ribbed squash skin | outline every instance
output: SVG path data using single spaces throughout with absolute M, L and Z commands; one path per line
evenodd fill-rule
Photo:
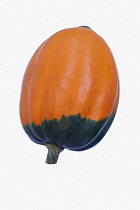
M 109 48 L 103 39 L 92 30 L 86 27 L 77 27 L 75 28 L 70 28 L 59 31 L 46 40 L 36 51 L 32 57 L 28 65 L 23 79 L 20 103 L 20 114 L 21 122 L 25 131 L 32 141 L 39 144 L 46 145 L 47 141 L 52 143 L 71 150 L 78 151 L 89 149 L 98 143 L 105 135 L 112 123 L 117 109 L 119 98 L 119 80 L 116 65 L 112 54 Z

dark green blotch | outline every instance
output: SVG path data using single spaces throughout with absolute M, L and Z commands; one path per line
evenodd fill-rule
M 91 29 L 89 26 L 78 26 L 81 27 Z
M 46 141 L 44 141 L 44 138 L 40 138 L 40 134 L 42 137 L 42 131 L 41 126 L 38 126 L 33 123 L 31 125 L 27 124 L 28 125 L 23 126 L 23 128 L 25 132 L 34 143 L 35 141 L 35 143 L 43 145 L 46 144 Z
M 113 115 L 109 116 L 111 117 L 106 118 L 106 120 L 104 124 L 98 133 L 94 138 L 95 139 L 91 139 L 93 140 L 91 141 L 86 145 L 83 147 L 75 149 L 72 150 L 77 151 L 81 151 L 89 149 L 93 147 L 101 141 L 109 129 L 112 124 L 113 120 L 114 120 L 115 114 Z
M 98 122 L 90 119 L 82 118 L 80 114 L 75 115 L 65 116 L 63 115 L 60 120 L 55 119 L 51 120 L 44 120 L 41 125 L 37 125 L 33 124 L 24 126 L 24 129 L 27 134 L 30 138 L 30 139 L 36 143 L 46 145 L 46 143 L 50 142 L 65 148 L 76 151 L 80 151 L 88 149 L 96 145 L 104 136 L 108 130 L 111 125 L 114 118 L 114 115 L 99 121 Z

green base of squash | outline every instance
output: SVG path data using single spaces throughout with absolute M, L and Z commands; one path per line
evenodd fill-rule
M 100 131 L 104 126 L 108 120 L 109 118 L 102 119 L 99 121 L 95 121 L 90 119 L 82 118 L 80 114 L 75 115 L 65 116 L 63 115 L 60 120 L 55 119 L 49 120 L 45 119 L 40 125 L 36 125 L 33 123 L 29 125 L 30 124 L 28 124 L 23 127 L 30 139 L 36 143 L 45 145 L 48 143 L 52 143 L 58 145 L 67 149 L 73 150 L 81 148 L 89 143 L 97 136 Z
M 60 120 L 55 119 L 51 120 L 49 120 L 45 119 L 41 124 L 42 125 L 35 125 L 34 123 L 25 125 L 24 128 L 25 131 L 31 140 L 36 143 L 39 144 L 46 146 L 48 149 L 48 154 L 46 159 L 46 163 L 49 164 L 54 164 L 57 162 L 59 154 L 63 151 L 64 148 L 67 149 L 74 151 L 83 151 L 89 149 L 99 143 L 103 137 L 104 137 L 111 125 L 114 119 L 115 115 L 115 114 L 112 115 L 104 119 L 98 120 L 100 121 L 95 121 L 90 119 L 82 118 L 80 114 L 75 115 L 65 116 L 63 115 Z

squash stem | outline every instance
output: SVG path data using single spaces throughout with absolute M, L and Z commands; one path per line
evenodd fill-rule
M 49 164 L 56 164 L 60 153 L 61 152 L 65 149 L 64 148 L 52 143 L 47 143 L 46 146 L 48 150 L 47 158 L 46 159 L 46 163 Z

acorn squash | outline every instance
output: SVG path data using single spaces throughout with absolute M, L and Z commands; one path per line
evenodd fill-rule
M 56 33 L 49 38 L 40 45 L 32 57 L 28 65 L 24 75 L 22 86 L 20 102 L 20 116 L 23 129 L 32 141 L 38 144 L 45 145 L 48 149 L 48 155 L 45 163 L 52 164 L 56 163 L 60 152 L 65 148 L 69 150 L 78 151 L 84 151 L 96 145 L 104 136 L 106 134 L 112 123 L 117 110 L 119 98 L 119 80 L 117 68 L 112 54 L 106 42 L 96 33 L 88 27 L 84 26 L 83 27 L 67 28 Z

